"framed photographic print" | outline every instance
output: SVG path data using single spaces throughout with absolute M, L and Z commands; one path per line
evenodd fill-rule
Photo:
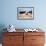
M 20 20 L 33 20 L 34 18 L 34 7 L 18 7 L 17 10 L 17 19 Z

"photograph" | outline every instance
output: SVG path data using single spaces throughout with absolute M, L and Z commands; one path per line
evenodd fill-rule
M 34 18 L 34 8 L 32 7 L 18 7 L 17 10 L 17 19 L 24 20 L 30 20 Z

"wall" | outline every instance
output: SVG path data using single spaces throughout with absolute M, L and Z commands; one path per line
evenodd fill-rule
M 38 1 L 40 0 L 1 0 L 1 9 L 0 22 L 0 26 L 2 23 L 3 27 L 5 25 L 6 26 L 10 24 L 12 24 L 17 28 L 24 28 L 35 27 L 39 27 L 40 26 L 42 28 L 46 28 L 46 20 L 45 22 L 46 18 L 46 4 L 45 6 L 46 2 L 45 0 L 44 1 L 42 0 Z M 17 7 L 34 7 L 34 20 L 17 20 Z M 41 1 L 42 1 L 42 2 L 41 3 Z
M 45 24 L 46 24 L 46 21 L 45 21 L 46 20 L 46 6 L 45 5 L 46 4 L 46 1 L 45 0 L 41 0 L 39 1 L 39 0 L 3 0 L 1 1 L 1 15 L 0 15 L 0 24 L 4 24 L 6 27 L 7 25 L 12 24 L 15 25 L 16 28 L 28 28 L 28 27 L 39 27 L 39 24 L 41 27 L 46 28 L 46 25 Z M 17 17 L 17 7 L 34 7 L 34 20 L 17 20 L 16 16 Z M 41 2 L 42 1 L 42 2 Z
M 0 0 L 0 28 L 1 26 L 0 30 L 0 32 L 3 26 L 3 28 L 9 26 L 7 25 L 12 24 L 17 28 L 26 28 L 33 27 L 37 27 L 42 28 L 46 33 L 46 0 Z M 17 20 L 17 7 L 34 7 L 34 20 Z

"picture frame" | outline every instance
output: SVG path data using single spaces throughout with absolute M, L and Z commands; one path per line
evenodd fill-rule
M 34 7 L 17 7 L 17 19 L 20 20 L 33 20 L 34 18 Z

